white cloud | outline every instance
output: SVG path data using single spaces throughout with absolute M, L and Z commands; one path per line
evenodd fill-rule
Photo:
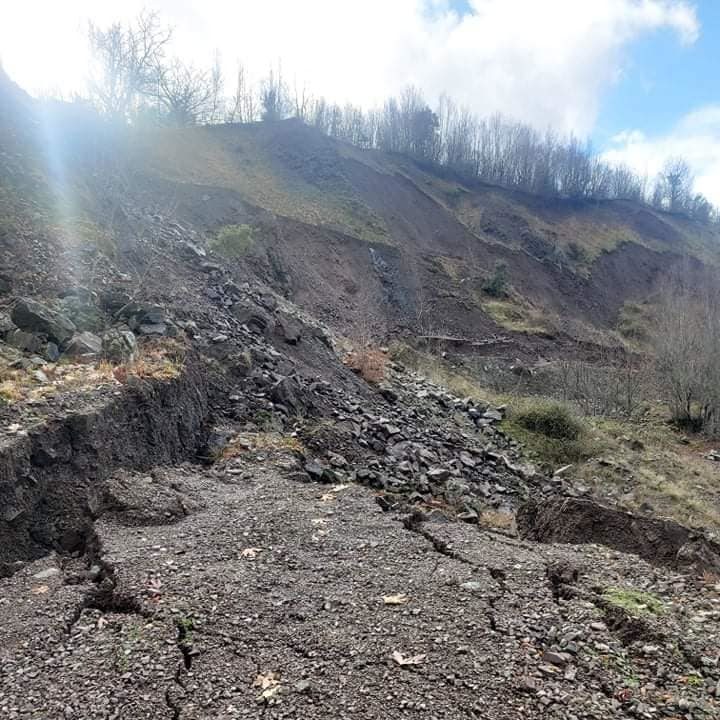
M 474 13 L 461 16 L 452 10 L 448 0 L 309 0 L 159 0 L 97 3 L 90 0 L 67 0 L 63 3 L 26 0 L 5 11 L 0 31 L 2 57 L 10 74 L 31 88 L 78 87 L 86 73 L 87 58 L 83 41 L 83 28 L 87 17 L 102 23 L 135 15 L 143 6 L 157 9 L 176 28 L 174 49 L 184 57 L 207 64 L 218 47 L 229 70 L 241 59 L 257 77 L 280 60 L 290 79 L 296 78 L 314 92 L 338 100 L 370 105 L 412 83 L 424 88 L 431 100 L 444 91 L 483 115 L 498 110 L 543 127 L 548 125 L 585 134 L 592 130 L 604 91 L 621 75 L 625 48 L 642 35 L 663 29 L 673 31 L 682 43 L 693 43 L 699 30 L 696 12 L 685 0 L 469 0 Z
M 684 116 L 669 133 L 653 137 L 649 137 L 639 130 L 626 131 L 615 136 L 612 140 L 611 146 L 604 154 L 605 158 L 612 163 L 623 163 L 652 178 L 658 173 L 667 159 L 676 156 L 682 157 L 688 162 L 696 177 L 695 187 L 716 205 L 720 206 L 720 104 L 702 107 Z

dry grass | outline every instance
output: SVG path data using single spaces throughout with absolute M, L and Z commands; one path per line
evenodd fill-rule
M 509 330 L 531 334 L 555 333 L 556 329 L 547 312 L 542 312 L 523 300 L 514 293 L 509 297 L 505 299 L 484 300 L 480 304 L 483 310 L 499 325 Z
M 48 399 L 60 393 L 95 390 L 107 385 L 126 384 L 132 378 L 170 380 L 179 376 L 183 366 L 184 348 L 176 341 L 165 339 L 142 344 L 139 357 L 135 362 L 116 366 L 104 360 L 94 363 L 75 364 L 66 362 L 48 363 L 39 368 L 29 369 L 0 369 L 0 401 L 11 404 Z
M 388 358 L 386 353 L 376 348 L 366 348 L 352 351 L 344 358 L 344 364 L 354 372 L 361 376 L 366 382 L 376 384 L 380 382 L 385 378 L 386 368 Z
M 320 187 L 305 178 L 302 172 L 291 170 L 273 157 L 272 146 L 267 146 L 260 134 L 263 128 L 236 126 L 232 128 L 197 128 L 167 129 L 143 133 L 135 145 L 137 162 L 149 170 L 173 181 L 228 188 L 239 193 L 250 202 L 280 215 L 293 218 L 309 224 L 331 226 L 365 240 L 388 243 L 390 238 L 384 221 L 356 196 L 350 195 L 351 187 L 344 187 L 342 179 L 333 185 Z
M 486 510 L 480 514 L 479 522 L 480 526 L 487 529 L 503 531 L 511 534 L 515 534 L 517 530 L 516 525 L 516 519 L 513 513 L 504 511 Z
M 244 433 L 237 436 L 228 443 L 223 450 L 220 456 L 224 461 L 241 456 L 246 453 L 259 451 L 268 452 L 292 452 L 301 453 L 305 451 L 302 444 L 297 438 L 274 432 L 260 432 L 258 433 Z

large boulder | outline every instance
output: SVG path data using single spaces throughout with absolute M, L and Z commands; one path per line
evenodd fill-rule
M 275 329 L 275 335 L 286 343 L 292 345 L 297 345 L 300 341 L 303 334 L 304 324 L 300 321 L 286 313 L 280 313 Z
M 38 335 L 16 328 L 6 334 L 5 338 L 5 342 L 9 345 L 19 350 L 32 353 L 36 353 L 40 352 L 43 345 L 43 341 Z
M 91 360 L 96 358 L 101 353 L 102 347 L 102 341 L 100 337 L 88 331 L 84 331 L 73 336 L 69 342 L 65 350 L 65 355 L 74 359 L 81 360 Z
M 304 415 L 307 407 L 302 389 L 297 379 L 292 376 L 288 376 L 281 379 L 273 385 L 270 392 L 270 396 L 273 402 L 285 409 L 289 414 Z
M 248 328 L 252 332 L 264 336 L 268 336 L 273 330 L 275 326 L 275 321 L 272 315 L 262 308 L 254 304 L 248 303 L 240 302 L 232 305 L 232 313 L 237 320 Z
M 73 322 L 65 316 L 32 299 L 22 298 L 16 302 L 11 314 L 12 321 L 21 329 L 33 333 L 43 334 L 60 345 L 63 345 L 71 339 L 77 329 Z
M 135 336 L 130 330 L 119 328 L 114 328 L 107 331 L 102 338 L 102 351 L 103 357 L 111 362 L 118 364 L 122 364 L 134 361 L 137 351 L 137 342 Z

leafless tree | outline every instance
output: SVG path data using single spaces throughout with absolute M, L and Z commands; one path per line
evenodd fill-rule
M 682 212 L 687 210 L 690 202 L 693 179 L 692 172 L 688 164 L 681 158 L 675 157 L 667 160 L 661 172 L 657 182 L 659 193 L 656 199 L 660 206 L 672 212 Z
M 159 68 L 158 72 L 157 95 L 157 100 L 163 111 L 163 116 L 168 123 L 180 126 L 194 125 L 212 109 L 213 89 L 213 82 L 208 73 L 184 64 L 177 59 L 170 64 Z
M 216 123 L 221 122 L 225 119 L 226 111 L 226 103 L 224 95 L 224 80 L 219 51 L 216 51 L 212 68 L 209 77 L 211 93 L 209 103 L 208 113 L 206 121 L 210 123 Z
M 260 92 L 260 102 L 262 109 L 262 117 L 263 121 L 273 121 L 283 119 L 287 117 L 290 111 L 290 104 L 287 87 L 282 75 L 281 68 L 277 72 L 270 70 L 268 74 L 261 83 Z
M 702 429 L 716 437 L 720 432 L 720 289 L 710 276 L 695 284 L 686 272 L 670 285 L 661 300 L 653 341 L 657 372 L 661 389 L 674 417 L 678 422 Z
M 133 23 L 125 25 L 116 22 L 104 30 L 91 23 L 88 29 L 88 36 L 92 57 L 92 71 L 88 86 L 90 99 L 100 112 L 112 119 L 126 121 L 133 119 L 143 101 L 156 92 L 159 68 L 162 64 L 166 47 L 171 37 L 171 30 L 161 24 L 157 14 L 143 11 Z
M 254 90 L 249 80 L 247 71 L 241 63 L 238 67 L 236 79 L 236 89 L 231 101 L 227 118 L 229 122 L 233 122 L 248 123 L 256 120 L 258 113 Z

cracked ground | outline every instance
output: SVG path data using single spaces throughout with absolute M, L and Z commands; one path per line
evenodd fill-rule
M 210 469 L 187 466 L 124 477 L 123 487 L 143 498 L 156 487 L 156 513 L 136 512 L 131 503 L 96 522 L 98 556 L 89 561 L 48 556 L 0 582 L 0 669 L 0 715 L 4 718 L 358 718 L 495 718 L 718 717 L 703 662 L 717 650 L 718 594 L 688 589 L 687 579 L 600 546 L 539 545 L 434 517 L 405 517 L 381 510 L 372 491 L 359 486 L 332 486 L 297 482 L 293 457 L 250 454 Z M 654 592 L 666 608 L 661 625 L 650 616 L 626 622 L 607 612 L 599 594 L 603 588 L 628 586 Z

